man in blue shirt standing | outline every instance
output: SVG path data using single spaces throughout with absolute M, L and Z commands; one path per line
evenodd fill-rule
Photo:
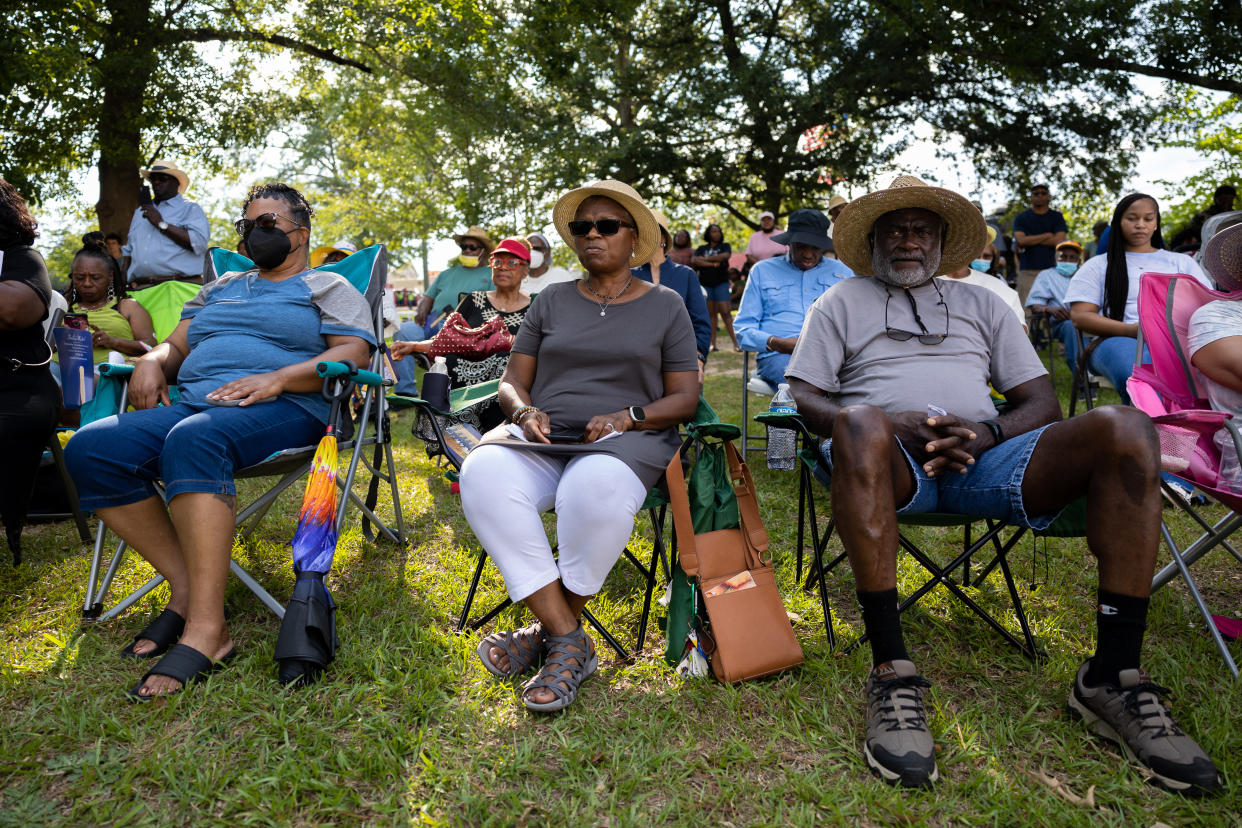
M 139 171 L 150 183 L 151 201 L 141 204 L 132 218 L 127 243 L 122 249 L 122 270 L 127 273 L 129 282 L 136 287 L 144 287 L 169 280 L 200 281 L 209 235 L 209 224 L 202 207 L 182 197 L 189 183 L 188 175 L 173 162 L 166 160 L 156 160 L 150 168 Z
M 833 250 L 833 242 L 828 235 L 829 219 L 818 209 L 799 209 L 790 214 L 787 231 L 772 238 L 773 242 L 790 245 L 787 254 L 758 262 L 752 269 L 734 323 L 735 331 L 743 350 L 756 352 L 759 376 L 774 387 L 785 381 L 785 369 L 798 339 L 806 314 L 815 300 L 829 288 L 852 275 L 852 271 L 838 260 L 824 257 L 824 252 Z
M 1068 227 L 1061 212 L 1050 209 L 1050 190 L 1046 184 L 1035 184 L 1030 191 L 1031 208 L 1017 215 L 1014 222 L 1014 240 L 1018 247 L 1019 269 L 1016 286 L 1021 300 L 1024 305 L 1037 275 L 1043 270 L 1055 267 L 1055 248 L 1066 239 Z

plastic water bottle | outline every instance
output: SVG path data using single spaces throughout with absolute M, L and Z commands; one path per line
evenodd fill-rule
M 420 396 L 437 410 L 447 412 L 450 406 L 449 401 L 449 392 L 450 380 L 446 360 L 444 356 L 436 356 L 432 366 L 424 375 Z
M 769 427 L 767 433 L 766 463 L 769 469 L 786 471 L 794 469 L 796 464 L 796 432 L 790 429 Z M 796 403 L 792 395 L 788 384 L 781 383 L 771 400 L 769 413 L 793 414 L 797 412 Z

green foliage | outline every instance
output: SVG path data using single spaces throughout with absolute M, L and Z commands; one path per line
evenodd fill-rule
M 1183 182 L 1160 181 L 1163 185 L 1171 187 L 1179 186 L 1184 198 L 1171 204 L 1162 205 L 1162 219 L 1165 227 L 1174 230 L 1189 224 L 1195 215 L 1211 205 L 1214 191 L 1218 185 L 1230 184 L 1242 191 L 1242 97 L 1236 95 L 1224 98 L 1189 89 L 1183 89 L 1177 105 L 1166 114 L 1165 119 L 1175 136 L 1169 145 L 1196 149 L 1210 160 L 1203 170 Z M 1242 209 L 1242 203 L 1235 203 L 1235 209 Z M 1166 240 L 1173 234 L 1166 229 Z

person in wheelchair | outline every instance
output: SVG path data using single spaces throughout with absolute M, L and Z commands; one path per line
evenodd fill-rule
M 1087 541 L 1099 565 L 1096 653 L 1076 671 L 1068 708 L 1144 766 L 1164 788 L 1190 793 L 1216 792 L 1222 786 L 1216 767 L 1194 740 L 1179 729 L 1139 661 L 1160 530 L 1159 443 L 1149 418 L 1137 409 L 1108 405 L 1061 423 L 1059 402 L 1043 367 L 1013 312 L 994 294 L 933 276 L 965 266 L 984 245 L 987 230 L 981 213 L 961 195 L 902 175 L 888 188 L 859 197 L 842 212 L 833 239 L 842 261 L 861 277 L 843 281 L 813 304 L 786 372 L 801 415 L 812 432 L 825 436 L 821 482 L 830 482 L 833 512 L 854 577 L 874 663 L 865 685 L 867 725 L 863 751 L 866 764 L 888 784 L 930 787 L 939 777 L 923 697 L 929 682 L 918 674 L 903 641 L 896 586 L 898 515 L 941 511 L 982 517 L 1039 530 L 1048 527 L 1066 506 L 1085 495 L 1088 515 Z M 989 380 L 1012 406 L 999 416 L 988 394 Z
M 564 709 L 576 699 L 580 684 L 598 668 L 595 650 L 579 619 L 587 600 L 600 589 L 631 534 L 636 513 L 680 446 L 676 427 L 694 416 L 698 398 L 698 362 L 694 332 L 681 295 L 634 277 L 630 264 L 649 260 L 661 237 L 655 217 L 632 187 L 607 179 L 573 190 L 557 201 L 552 218 L 563 239 L 574 247 L 588 277 L 542 289 L 519 332 L 499 388 L 500 404 L 511 424 L 491 430 L 465 460 L 460 475 L 462 509 L 474 533 L 503 576 L 510 598 L 527 606 L 537 618 L 533 624 L 511 632 L 498 632 L 483 638 L 476 651 L 485 668 L 499 677 L 515 679 L 542 663 L 542 671 L 524 687 L 523 701 L 530 710 L 549 712 Z M 556 509 L 559 557 L 554 556 L 539 514 Z
M 166 609 L 121 652 L 123 656 L 142 660 L 164 655 L 128 693 L 138 702 L 173 693 L 216 670 L 235 653 L 224 615 L 224 595 L 234 534 L 235 471 L 258 463 L 277 451 L 315 444 L 323 434 L 329 408 L 314 368 L 319 361 L 351 361 L 364 365 L 375 344 L 370 311 L 365 298 L 339 275 L 307 268 L 313 210 L 297 189 L 271 182 L 251 188 L 236 227 L 256 268 L 243 273 L 229 273 L 204 286 L 184 307 L 181 322 L 166 340 L 137 361 L 130 384 L 130 400 L 136 411 L 96 421 L 77 432 L 66 448 L 66 459 L 85 508 L 94 510 L 101 520 L 166 578 L 171 592 Z M 170 398 L 171 383 L 178 385 L 179 402 Z M 164 484 L 164 499 L 155 487 L 157 480 Z

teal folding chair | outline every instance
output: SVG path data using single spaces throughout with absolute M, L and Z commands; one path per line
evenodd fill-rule
M 382 538 L 403 548 L 407 541 L 392 449 L 389 407 L 382 390 L 392 382 L 383 378 L 382 368 L 387 352 L 383 338 L 382 295 L 387 276 L 386 248 L 380 244 L 361 250 L 339 262 L 319 268 L 340 274 L 366 297 L 372 313 L 373 331 L 380 345 L 373 354 L 368 371 L 343 363 L 319 363 L 319 374 L 338 391 L 350 385 L 364 390 L 360 417 L 352 437 L 338 441 L 338 451 L 352 453 L 345 472 L 336 478 L 341 493 L 337 511 L 338 533 L 343 527 L 350 503 L 361 512 L 361 527 L 368 540 Z M 300 481 L 310 470 L 316 444 L 277 452 L 259 464 L 237 471 L 236 479 L 276 477 L 277 481 L 236 515 L 235 524 L 242 538 L 252 534 L 281 493 Z M 122 540 L 104 566 L 104 550 L 108 528 L 99 523 L 82 612 L 83 624 L 96 623 L 116 617 L 164 581 L 158 573 L 111 608 L 104 609 L 105 598 L 127 547 Z M 224 273 L 251 270 L 254 264 L 238 253 L 215 247 L 208 252 L 204 281 L 205 285 Z M 277 617 L 283 617 L 284 607 L 233 559 L 229 568 Z M 119 401 L 113 413 L 127 409 L 127 380 L 133 369 L 129 366 L 101 366 L 101 378 L 119 383 Z M 389 525 L 375 513 L 381 483 L 389 489 L 393 513 L 393 525 Z M 370 479 L 365 500 L 352 491 L 360 464 Z

